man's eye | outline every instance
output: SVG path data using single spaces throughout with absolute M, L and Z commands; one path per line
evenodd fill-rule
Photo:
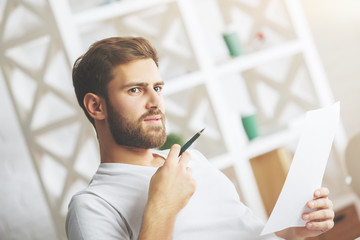
M 131 88 L 129 91 L 132 93 L 136 93 L 140 92 L 139 88 Z
M 157 92 L 161 92 L 162 91 L 162 87 L 158 86 L 154 87 L 154 90 Z

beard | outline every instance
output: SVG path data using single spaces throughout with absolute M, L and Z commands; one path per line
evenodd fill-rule
M 137 148 L 149 149 L 153 148 L 157 148 L 161 146 L 165 143 L 166 139 L 165 119 L 165 115 L 158 109 L 154 110 L 150 110 L 142 115 L 139 119 L 135 120 L 127 118 L 116 111 L 109 101 L 107 101 L 108 121 L 110 131 L 114 140 L 118 145 Z M 162 124 L 154 126 L 148 125 L 144 127 L 143 123 L 145 118 L 154 115 L 160 115 Z

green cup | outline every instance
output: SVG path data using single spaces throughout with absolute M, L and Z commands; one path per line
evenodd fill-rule
M 232 57 L 236 57 L 242 55 L 242 52 L 241 43 L 238 36 L 237 32 L 228 32 L 230 33 L 225 33 L 223 34 L 223 38 L 226 44 L 230 54 Z
M 253 115 L 249 115 L 243 116 L 241 117 L 243 126 L 249 140 L 251 140 L 257 137 L 258 137 L 258 128 L 256 114 L 251 114 Z

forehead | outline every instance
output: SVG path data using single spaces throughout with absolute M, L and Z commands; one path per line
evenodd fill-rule
M 121 64 L 115 67 L 113 71 L 113 79 L 108 84 L 114 84 L 119 85 L 128 84 L 132 82 L 145 82 L 149 83 L 154 82 L 161 80 L 157 65 L 155 63 L 152 58 L 145 59 L 135 60 L 125 64 Z

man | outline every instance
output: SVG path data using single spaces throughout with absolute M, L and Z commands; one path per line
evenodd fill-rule
M 250 210 L 241 203 L 235 189 L 227 178 L 219 171 L 210 165 L 202 154 L 194 150 L 183 153 L 179 159 L 180 145 L 175 145 L 167 152 L 152 150 L 163 145 L 166 139 L 164 101 L 161 93 L 164 83 L 159 74 L 157 52 L 145 38 L 107 38 L 93 44 L 86 53 L 75 62 L 73 72 L 73 82 L 78 101 L 96 131 L 100 148 L 101 165 L 88 187 L 74 196 L 70 204 L 66 224 L 67 235 L 70 240 L 77 239 L 183 239 L 188 240 L 217 239 L 259 239 L 263 224 Z M 331 201 L 327 198 L 329 193 L 325 187 L 315 191 L 314 200 L 310 200 L 307 204 L 313 211 L 303 215 L 303 219 L 307 221 L 306 227 L 289 228 L 276 233 L 277 236 L 287 239 L 299 239 L 320 234 L 332 228 L 334 214 Z

